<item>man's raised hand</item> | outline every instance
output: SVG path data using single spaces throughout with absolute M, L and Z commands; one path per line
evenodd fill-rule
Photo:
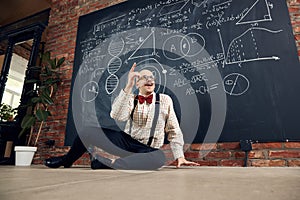
M 124 90 L 126 93 L 130 93 L 131 92 L 133 87 L 135 83 L 135 79 L 140 77 L 140 76 L 139 72 L 135 72 L 136 64 L 137 63 L 134 63 L 131 68 L 128 74 L 128 79 L 127 84 Z

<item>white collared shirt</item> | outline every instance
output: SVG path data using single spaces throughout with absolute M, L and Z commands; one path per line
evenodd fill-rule
M 131 135 L 131 137 L 135 139 L 144 144 L 148 142 L 154 116 L 155 106 L 155 99 L 156 101 L 155 93 L 153 93 L 153 103 L 149 105 L 146 101 L 141 105 L 138 101 L 137 108 L 134 110 L 132 127 L 130 132 L 130 116 L 134 106 L 134 94 L 127 94 L 122 89 L 118 97 L 117 97 L 112 105 L 112 109 L 110 114 L 113 119 L 121 121 L 127 121 L 127 123 L 124 132 Z M 174 111 L 172 99 L 168 95 L 164 94 L 160 94 L 160 110 L 156 127 L 155 128 L 153 141 L 150 146 L 154 148 L 160 148 L 164 143 L 165 132 L 168 134 L 168 138 L 175 159 L 180 157 L 184 157 L 183 150 L 183 136 L 176 116 Z

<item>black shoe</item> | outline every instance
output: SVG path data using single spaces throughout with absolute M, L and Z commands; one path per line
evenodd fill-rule
M 69 168 L 73 165 L 66 162 L 66 155 L 63 156 L 55 157 L 53 157 L 49 158 L 44 161 L 44 165 L 50 168 L 58 168 L 62 166 L 64 166 L 64 168 Z
M 91 163 L 91 169 L 95 170 L 98 169 L 112 169 L 111 164 L 112 166 L 111 161 L 111 160 L 107 158 L 97 156 L 97 158 L 92 158 Z

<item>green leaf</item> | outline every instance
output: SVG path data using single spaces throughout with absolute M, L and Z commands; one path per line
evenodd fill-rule
M 48 117 L 50 114 L 49 115 L 50 112 L 45 110 L 39 109 L 36 111 L 36 116 L 39 121 L 46 121 Z
M 51 92 L 49 88 L 50 87 L 45 87 L 42 92 L 43 93 L 49 96 L 50 98 L 50 92 Z
M 23 119 L 21 123 L 21 127 L 24 129 L 25 129 L 29 128 L 35 124 L 36 120 L 36 118 L 32 115 L 26 115 Z
M 35 94 L 36 92 L 36 90 L 31 90 L 27 92 L 26 95 L 27 96 L 32 95 L 30 94 Z
M 31 100 L 31 102 L 35 104 L 36 103 L 41 102 L 41 98 L 39 97 L 33 97 Z
M 65 61 L 65 57 L 63 57 L 59 59 L 57 63 L 56 68 L 62 67 L 61 66 L 64 62 Z
M 55 64 L 56 65 L 52 66 L 52 69 L 55 69 L 57 65 L 57 58 L 53 58 L 55 59 L 53 60 Z
M 50 96 L 47 94 L 46 93 L 42 93 L 41 98 L 42 98 L 42 102 L 46 104 L 52 105 L 54 103 Z
M 49 78 L 44 81 L 44 85 L 51 85 L 53 83 L 53 79 L 51 78 Z
M 49 86 L 39 86 L 39 91 L 44 91 L 46 87 L 47 88 Z

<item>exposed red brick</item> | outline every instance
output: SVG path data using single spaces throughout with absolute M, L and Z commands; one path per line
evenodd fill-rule
M 300 148 L 300 142 L 287 142 L 289 143 L 284 143 L 284 147 L 287 148 Z
M 285 166 L 286 162 L 285 160 L 252 160 L 251 163 L 252 166 L 258 167 L 262 167 L 277 166 Z
M 254 151 L 250 151 L 248 156 L 249 156 L 250 159 L 255 158 L 265 158 L 265 156 L 264 151 L 260 150 L 252 150 Z
M 216 149 L 217 145 L 214 143 L 206 143 L 202 144 L 192 144 L 190 147 L 190 149 L 194 151 L 207 150 L 212 150 Z
M 288 161 L 288 166 L 293 167 L 300 167 L 300 160 L 288 160 L 287 163 Z
M 210 152 L 204 157 L 207 158 L 229 158 L 231 156 L 231 152 Z
M 269 157 L 272 158 L 300 158 L 300 150 L 281 150 L 277 151 L 269 151 Z
M 234 155 L 235 158 L 245 158 L 245 152 L 235 152 Z
M 201 158 L 201 156 L 199 152 L 185 152 L 184 154 L 187 159 L 192 158 Z
M 285 166 L 286 165 L 286 161 L 284 160 L 270 160 L 269 166 L 280 166 L 278 167 Z
M 288 9 L 290 13 L 299 13 L 300 12 L 300 8 L 294 7 L 289 7 Z
M 231 143 L 219 143 L 218 145 L 218 149 L 232 150 L 236 149 L 240 149 L 240 143 L 238 142 L 233 142 Z
M 275 143 L 269 142 L 271 143 L 256 143 L 252 144 L 252 148 L 255 150 L 264 149 L 281 149 L 282 147 L 282 143 L 277 143 L 273 142 Z
M 294 27 L 293 29 L 295 33 L 300 33 L 300 27 Z
M 299 6 L 300 2 L 300 0 L 287 0 L 287 3 L 291 6 Z

